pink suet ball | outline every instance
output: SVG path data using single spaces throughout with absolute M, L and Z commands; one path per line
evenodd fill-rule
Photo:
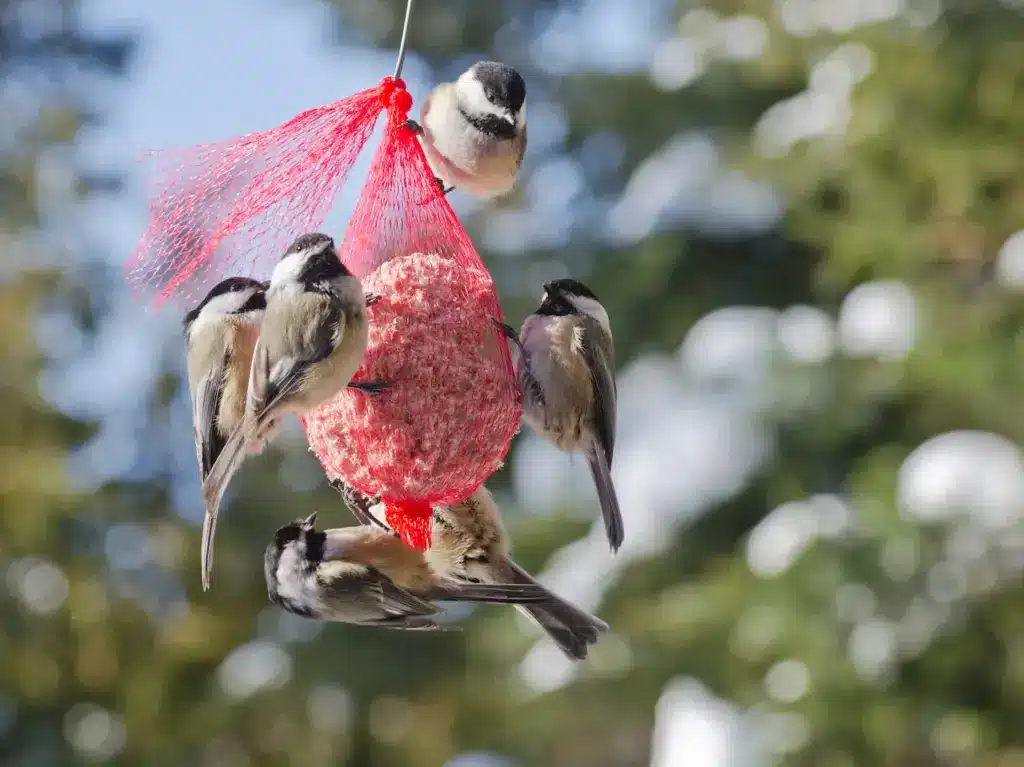
M 487 271 L 460 263 L 454 258 L 416 253 L 389 259 L 363 279 L 364 290 L 381 298 L 370 307 L 369 345 L 363 365 L 353 380 L 383 380 L 390 388 L 377 396 L 346 389 L 304 419 L 308 442 L 330 478 L 338 478 L 365 494 L 382 497 L 386 504 L 389 522 L 410 545 L 422 548 L 429 546 L 430 505 L 459 502 L 470 495 L 503 461 L 521 419 L 518 398 L 508 366 L 507 341 L 494 326 L 494 286 Z

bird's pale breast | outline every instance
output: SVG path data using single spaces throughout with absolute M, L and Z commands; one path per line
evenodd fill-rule
M 533 316 L 524 323 L 522 342 L 531 353 L 530 363 L 531 371 L 541 384 L 545 399 L 543 408 L 524 403 L 524 416 L 531 425 L 563 451 L 582 450 L 588 418 L 594 396 L 592 380 L 579 338 L 579 322 L 572 317 L 547 317 Z M 546 350 L 539 353 L 533 350 Z

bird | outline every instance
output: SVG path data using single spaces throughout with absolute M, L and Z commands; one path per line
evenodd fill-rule
M 580 281 L 567 278 L 546 283 L 539 307 L 525 319 L 520 332 L 497 320 L 498 328 L 513 341 L 516 348 L 515 374 L 523 409 L 523 419 L 544 439 L 562 451 L 585 454 L 596 487 L 608 540 L 612 550 L 617 552 L 624 539 L 624 524 L 611 474 L 615 442 L 617 389 L 614 374 L 614 344 L 608 314 L 594 293 Z
M 506 583 L 535 585 L 545 593 L 544 601 L 516 606 L 526 615 L 539 625 L 570 659 L 585 660 L 590 647 L 610 628 L 604 621 L 579 609 L 543 587 L 526 571 L 510 558 L 508 537 L 501 520 L 499 508 L 487 488 L 482 485 L 463 502 L 447 506 L 434 506 L 431 529 L 431 544 L 425 553 L 426 559 L 435 572 L 464 583 Z M 331 484 L 343 497 L 359 523 L 365 526 L 374 526 L 379 530 L 387 528 L 373 512 L 376 500 L 360 493 L 340 480 L 332 480 Z
M 265 309 L 268 283 L 245 277 L 230 277 L 216 284 L 199 304 L 185 315 L 183 325 L 187 351 L 186 357 L 187 375 L 191 399 L 195 442 L 201 480 L 205 480 L 230 435 L 242 420 L 245 410 L 249 375 L 253 353 Z
M 201 482 L 205 480 L 230 435 L 241 421 L 245 411 L 249 376 L 254 349 L 266 307 L 266 292 L 270 283 L 247 277 L 236 276 L 227 278 L 216 284 L 196 307 L 185 314 L 183 325 L 187 351 L 186 358 L 187 376 L 191 400 L 195 442 Z M 350 381 L 349 388 L 365 390 L 365 384 Z M 380 296 L 367 296 L 366 306 L 371 306 Z
M 531 584 L 480 584 L 464 583 L 439 575 L 427 563 L 423 553 L 407 546 L 393 533 L 380 527 L 356 526 L 318 531 L 315 526 L 316 512 L 279 528 L 265 549 L 264 570 L 269 599 L 291 613 L 313 619 L 399 629 L 436 630 L 441 627 L 434 618 L 442 611 L 434 602 L 441 600 L 503 604 L 519 604 L 544 600 L 542 588 Z
M 497 62 L 481 61 L 468 68 L 455 82 L 439 84 L 424 100 L 419 121 L 407 120 L 407 126 L 417 134 L 428 162 L 444 194 L 456 188 L 476 196 L 488 199 L 504 195 L 514 187 L 527 145 L 526 110 L 525 106 L 526 88 L 522 76 L 512 67 Z
M 204 590 L 209 588 L 217 514 L 225 489 L 247 454 L 259 451 L 274 436 L 279 419 L 289 413 L 302 416 L 323 403 L 349 385 L 364 356 L 368 341 L 366 299 L 360 281 L 341 263 L 332 237 L 321 233 L 309 233 L 297 237 L 274 268 L 266 295 L 266 309 L 254 352 L 247 390 L 245 415 L 227 441 L 202 486 L 206 508 L 201 547 L 202 579 Z M 372 381 L 358 384 L 367 393 L 379 393 L 386 389 L 386 382 Z

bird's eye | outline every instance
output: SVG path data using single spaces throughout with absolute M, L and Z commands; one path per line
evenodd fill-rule
M 487 100 L 492 102 L 495 101 L 496 96 L 495 92 L 491 89 L 485 89 L 485 96 Z

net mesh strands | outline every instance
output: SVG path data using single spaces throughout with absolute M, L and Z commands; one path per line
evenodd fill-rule
M 303 419 L 309 443 L 329 475 L 385 502 L 388 523 L 410 545 L 423 549 L 430 545 L 431 504 L 451 504 L 465 499 L 501 464 L 520 422 L 520 410 L 507 341 L 494 325 L 502 316 L 492 279 L 449 203 L 435 182 L 416 136 L 404 125 L 412 102 L 407 92 L 397 89 L 388 103 L 388 122 L 339 252 L 348 267 L 363 279 L 364 290 L 381 298 L 370 307 L 370 337 L 366 358 L 354 380 L 381 379 L 391 386 L 384 394 L 373 396 L 346 390 Z
M 328 105 L 307 110 L 276 128 L 223 141 L 193 147 L 152 153 L 151 221 L 126 266 L 130 285 L 139 292 L 155 292 L 158 303 L 172 296 L 195 300 L 213 283 L 228 276 L 256 274 L 268 270 L 297 234 L 319 229 L 373 130 L 378 116 L 395 91 L 404 89 L 404 84 L 388 76 L 377 86 Z

